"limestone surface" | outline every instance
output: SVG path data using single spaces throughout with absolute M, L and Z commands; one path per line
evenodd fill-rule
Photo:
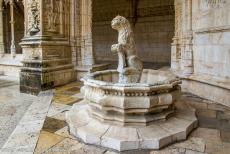
M 111 24 L 112 28 L 118 31 L 118 43 L 113 45 L 112 44 L 111 51 L 117 53 L 118 53 L 118 66 L 117 70 L 119 73 L 119 83 L 134 83 L 139 82 L 141 75 L 141 74 L 143 67 L 141 60 L 138 57 L 136 53 L 136 48 L 134 40 L 133 32 L 131 28 L 131 26 L 129 22 L 126 18 L 121 16 L 117 16 L 112 20 Z
M 86 101 L 81 101 L 83 102 L 73 105 L 72 109 L 66 114 L 66 120 L 69 125 L 70 133 L 84 142 L 90 144 L 101 146 L 119 151 L 143 149 L 159 149 L 177 141 L 181 141 L 186 139 L 188 134 L 195 128 L 197 127 L 197 121 L 194 110 L 190 110 L 186 103 L 184 106 L 185 108 L 177 110 L 174 117 L 170 118 L 166 121 L 155 123 L 151 125 L 147 126 L 138 126 L 134 127 L 126 126 L 113 125 L 104 123 L 97 120 L 89 116 L 90 108 Z

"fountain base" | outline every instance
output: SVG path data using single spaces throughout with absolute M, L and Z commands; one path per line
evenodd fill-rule
M 101 121 L 91 117 L 91 108 L 86 100 L 83 100 L 82 102 L 75 104 L 72 108 L 66 115 L 66 119 L 70 129 L 70 133 L 79 139 L 88 144 L 92 144 L 120 151 L 130 150 L 145 149 L 159 149 L 172 143 L 180 141 L 186 139 L 188 135 L 193 129 L 197 127 L 197 119 L 195 115 L 195 110 L 187 104 L 178 101 L 175 103 L 176 109 L 173 116 L 164 121 L 157 121 L 148 126 L 124 126 L 101 122 Z

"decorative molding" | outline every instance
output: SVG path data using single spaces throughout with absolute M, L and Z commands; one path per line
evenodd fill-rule
M 27 4 L 29 5 L 28 7 L 30 11 L 30 13 L 28 15 L 29 32 L 30 35 L 34 35 L 40 31 L 39 25 L 40 23 L 39 8 L 40 10 L 39 4 L 36 0 L 32 0 L 31 3 Z
M 195 33 L 199 34 L 200 33 L 216 33 L 221 32 L 230 31 L 230 25 L 225 26 L 215 27 L 203 28 L 195 30 L 194 29 Z
M 224 0 L 205 0 L 205 3 L 207 7 L 215 8 L 217 7 L 221 7 L 228 1 Z

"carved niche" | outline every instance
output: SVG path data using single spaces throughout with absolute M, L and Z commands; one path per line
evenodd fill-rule
M 45 25 L 44 23 L 45 32 L 54 34 L 59 35 L 65 35 L 65 25 L 68 25 L 69 3 L 69 0 L 44 0 L 44 8 L 43 13 L 44 19 Z

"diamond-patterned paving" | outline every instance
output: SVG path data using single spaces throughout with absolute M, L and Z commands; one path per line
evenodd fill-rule
M 81 102 L 83 98 L 82 94 L 79 92 L 82 85 L 80 82 L 75 82 L 55 89 L 52 101 L 50 105 L 48 103 L 48 110 L 41 128 L 36 124 L 30 126 L 26 124 L 24 133 L 30 134 L 28 127 L 35 127 L 32 129 L 40 130 L 36 140 L 35 141 L 36 145 L 32 148 L 27 149 L 27 152 L 38 154 L 106 154 L 115 154 L 119 152 L 104 148 L 85 144 L 70 134 L 69 133 L 69 129 L 65 120 L 65 113 L 70 110 L 73 104 Z M 120 153 L 127 154 L 206 154 L 229 154 L 230 148 L 230 131 L 229 126 L 230 112 L 229 108 L 208 102 L 208 101 L 190 94 L 184 93 L 181 98 L 181 101 L 187 102 L 192 106 L 197 109 L 197 115 L 199 119 L 199 127 L 189 135 L 188 140 L 174 144 L 160 150 L 125 151 Z M 7 81 L 8 87 L 5 82 L 3 87 L 0 88 L 0 103 L 2 111 L 0 114 L 1 130 L 1 145 L 3 146 L 23 116 L 27 112 L 29 105 L 38 97 L 19 93 L 18 88 L 17 81 L 11 81 Z M 7 143 L 15 143 L 26 142 L 22 138 L 13 138 Z M 28 137 L 27 142 L 35 138 Z M 3 151 L 2 153 L 7 153 L 7 151 Z M 15 97 L 19 98 L 21 99 L 16 99 Z M 20 136 L 24 136 L 19 133 Z M 16 139 L 17 142 L 13 141 Z
M 115 154 L 119 152 L 91 145 L 87 145 L 78 140 L 73 136 L 69 132 L 68 127 L 65 122 L 65 112 L 69 110 L 72 104 L 77 103 L 83 98 L 79 92 L 81 83 L 76 82 L 62 87 L 57 88 L 54 94 L 54 98 L 44 124 L 34 153 L 56 154 L 57 153 L 63 154 L 67 153 L 76 154 Z M 174 144 L 162 149 L 158 151 L 150 150 L 132 151 L 120 152 L 126 154 L 194 154 L 211 153 L 228 154 L 230 150 L 230 144 L 228 136 L 221 137 L 222 129 L 207 128 L 203 128 L 199 127 L 195 131 L 191 133 L 187 141 Z M 205 101 L 201 99 L 189 94 L 185 94 L 181 97 L 183 101 L 188 101 L 195 107 L 199 105 Z M 69 100 L 73 98 L 76 102 L 69 103 Z M 202 112 L 198 112 L 198 117 L 201 116 Z M 206 109 L 207 111 L 212 112 L 217 112 L 213 111 Z M 207 115 L 209 118 L 213 117 L 208 115 Z M 206 127 L 205 124 L 202 126 Z M 62 97 L 62 99 L 58 99 Z

